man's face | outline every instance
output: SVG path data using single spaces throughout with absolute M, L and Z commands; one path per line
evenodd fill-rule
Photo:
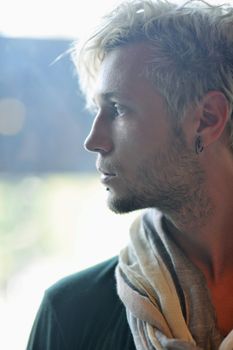
M 202 180 L 200 170 L 194 153 L 187 145 L 182 127 L 178 131 L 174 126 L 167 112 L 164 99 L 158 92 L 149 80 L 144 77 L 142 73 L 146 61 L 149 57 L 149 50 L 145 44 L 132 44 L 132 45 L 115 49 L 108 54 L 102 63 L 97 82 L 95 100 L 98 111 L 91 131 L 85 143 L 87 149 L 98 153 L 97 160 L 97 168 L 101 174 L 101 180 L 108 191 L 108 203 L 110 208 L 117 212 L 125 212 L 148 207 L 155 207 L 165 212 L 170 212 L 176 209 L 189 199 L 191 185 L 192 193 Z

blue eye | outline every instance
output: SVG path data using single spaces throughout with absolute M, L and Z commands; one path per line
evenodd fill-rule
M 126 110 L 127 109 L 123 106 L 117 103 L 113 103 L 113 112 L 115 117 L 117 116 L 121 116 L 125 114 Z

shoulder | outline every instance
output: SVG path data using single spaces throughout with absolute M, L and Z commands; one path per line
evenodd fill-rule
M 115 257 L 111 259 L 77 273 L 68 276 L 60 280 L 48 289 L 45 294 L 45 298 L 51 305 L 58 318 L 65 320 L 66 317 L 69 321 L 72 317 L 76 324 L 79 320 L 83 323 L 86 318 L 89 321 L 89 316 L 96 314 L 101 306 L 103 314 L 106 308 L 110 309 L 119 300 L 116 292 L 115 273 L 115 268 L 119 259 Z
M 46 292 L 32 330 L 28 348 L 33 350 L 40 349 L 46 350 L 57 349 L 105 349 L 121 349 L 123 339 L 128 339 L 129 344 L 133 343 L 131 337 L 128 327 L 124 308 L 116 292 L 115 269 L 119 259 L 115 257 L 111 259 L 92 267 L 64 278 L 60 280 L 49 288 Z
M 101 288 L 103 284 L 107 284 L 111 283 L 114 279 L 115 269 L 119 258 L 115 257 L 103 262 L 102 262 L 97 265 L 88 268 L 84 270 L 63 278 L 50 287 L 46 292 L 53 298 L 59 298 L 59 296 L 65 293 L 71 293 L 71 295 L 75 288 L 75 294 L 77 297 L 77 291 L 81 296 L 84 293 L 93 292 L 93 288 Z
M 68 296 L 70 301 L 74 298 L 82 299 L 90 296 L 98 290 L 98 292 L 102 290 L 106 292 L 115 292 L 115 268 L 118 262 L 118 258 L 115 257 L 91 267 L 84 270 L 61 279 L 49 288 L 46 292 L 46 296 L 54 303 L 60 302 L 64 296 Z
M 118 302 L 118 297 L 116 291 L 115 274 L 115 270 L 118 260 L 116 257 L 111 259 L 72 275 L 66 277 L 60 280 L 48 289 L 45 294 L 45 298 L 52 308 L 57 318 L 64 324 L 63 327 L 68 323 L 72 326 L 72 324 L 83 326 L 87 321 L 88 325 L 95 315 L 100 319 L 102 315 L 109 312 Z

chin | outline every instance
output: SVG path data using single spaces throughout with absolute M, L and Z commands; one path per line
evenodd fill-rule
M 131 212 L 136 210 L 146 208 L 137 200 L 134 199 L 136 198 L 114 198 L 114 197 L 110 195 L 108 199 L 108 205 L 109 209 L 116 213 L 120 214 L 127 213 Z

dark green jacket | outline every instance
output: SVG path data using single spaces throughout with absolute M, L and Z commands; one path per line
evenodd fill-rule
M 130 330 L 127 321 L 124 307 L 116 293 L 116 285 L 114 273 L 117 262 L 117 257 L 88 269 L 65 278 L 58 282 L 47 290 L 39 310 L 33 326 L 27 348 L 27 350 L 135 350 L 135 348 Z

